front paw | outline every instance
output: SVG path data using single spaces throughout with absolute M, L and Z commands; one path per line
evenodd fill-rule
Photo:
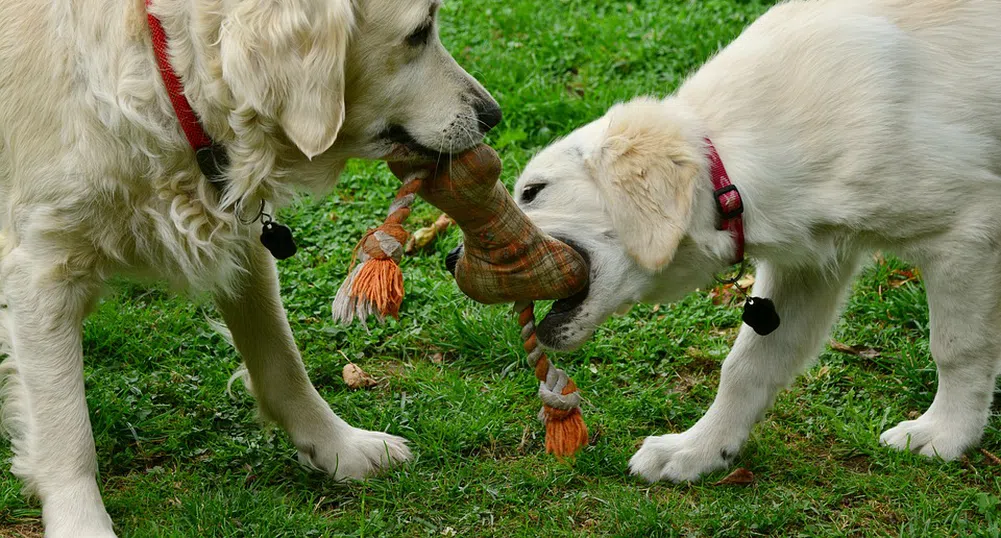
M 690 430 L 681 434 L 672 434 L 648 437 L 629 463 L 631 474 L 640 476 L 648 481 L 692 482 L 713 471 L 729 466 L 739 451 L 742 442 L 716 442 L 712 436 Z
M 411 459 L 412 455 L 405 439 L 381 432 L 370 431 L 352 427 L 350 431 L 336 442 L 320 446 L 314 445 L 299 449 L 299 461 L 304 465 L 331 475 L 338 480 L 352 479 L 359 480 L 369 477 L 391 466 Z
M 966 450 L 978 443 L 984 427 L 975 421 L 948 420 L 939 420 L 927 413 L 915 420 L 904 421 L 883 433 L 879 440 L 881 445 L 892 447 L 902 451 L 909 451 L 930 458 L 938 457 L 946 461 L 952 461 L 962 456 Z

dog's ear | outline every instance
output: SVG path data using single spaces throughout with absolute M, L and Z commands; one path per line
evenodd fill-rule
M 222 73 L 224 80 L 237 100 L 237 105 L 247 105 L 259 114 L 277 122 L 291 142 L 310 158 L 326 151 L 334 142 L 344 120 L 345 67 L 347 48 L 354 22 L 352 0 L 237 0 L 230 2 L 221 33 Z
M 657 271 L 669 264 L 691 221 L 695 192 L 695 183 L 699 169 L 695 156 L 698 149 L 689 142 L 677 117 L 667 111 L 663 102 L 644 97 L 612 108 L 607 115 L 608 126 L 592 153 L 585 157 L 588 168 L 598 186 L 603 203 L 610 215 L 613 227 L 628 252 L 640 266 L 650 271 Z

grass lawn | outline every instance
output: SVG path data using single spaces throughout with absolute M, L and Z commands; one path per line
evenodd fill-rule
M 1001 535 L 1001 467 L 977 450 L 962 462 L 946 464 L 879 448 L 878 433 L 931 404 L 936 378 L 929 351 L 927 307 L 921 283 L 897 260 L 877 261 L 864 273 L 833 336 L 839 343 L 875 349 L 861 357 L 831 349 L 783 395 L 754 433 L 735 464 L 753 471 L 756 483 L 746 487 L 714 485 L 725 471 L 694 485 L 645 484 L 627 475 L 627 461 L 644 436 L 683 431 L 699 418 L 714 398 L 720 366 L 738 329 L 740 310 L 699 292 L 672 306 L 636 308 L 629 316 L 609 321 L 581 351 L 555 356 L 582 388 L 593 443 L 571 464 L 544 455 L 535 383 L 519 351 L 517 328 L 506 307 L 480 307 L 463 297 L 443 270 L 443 256 L 460 238 L 455 229 L 427 253 L 404 260 L 408 294 L 400 320 L 371 330 L 333 325 L 329 305 L 348 266 L 352 247 L 364 229 L 380 221 L 397 184 L 383 165 L 353 163 L 333 197 L 304 201 L 279 215 L 297 231 L 300 253 L 280 266 L 286 308 L 314 383 L 342 417 L 358 426 L 408 437 L 416 460 L 367 483 L 339 484 L 303 470 L 282 431 L 258 427 L 251 398 L 240 388 L 228 398 L 225 383 L 240 361 L 234 350 L 210 330 L 205 317 L 217 317 L 209 301 L 178 298 L 166 292 L 118 282 L 85 326 L 86 377 L 105 502 L 121 536 L 504 536 Z M 448 0 L 442 11 L 442 38 L 457 60 L 488 87 L 504 108 L 505 120 L 488 138 L 505 159 L 504 180 L 510 185 L 531 154 L 554 138 L 595 117 L 615 102 L 643 93 L 663 95 L 766 9 L 768 1 Z M 40 536 L 39 505 L 20 496 L 20 485 L 4 468 L 0 475 L 0 536 Z M 378 387 L 349 391 L 340 371 L 351 360 L 379 379 Z M 996 418 L 988 428 L 983 447 L 1001 454 L 1001 433 Z M 419 203 L 413 228 L 434 221 L 434 209 Z M 0 458 L 9 458 L 9 444 L 1 441 Z

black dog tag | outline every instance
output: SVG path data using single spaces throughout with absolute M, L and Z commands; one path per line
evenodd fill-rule
M 285 226 L 271 220 L 267 220 L 263 223 L 262 232 L 260 239 L 261 243 L 267 248 L 276 259 L 283 260 L 293 256 L 297 251 L 297 247 L 290 229 Z
M 780 326 L 780 319 L 775 309 L 774 303 L 770 299 L 757 297 L 748 297 L 745 303 L 742 318 L 743 322 L 749 326 L 758 334 L 764 336 L 773 332 Z

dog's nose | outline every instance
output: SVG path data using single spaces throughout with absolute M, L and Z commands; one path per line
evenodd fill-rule
M 480 100 L 475 107 L 477 118 L 480 124 L 480 129 L 482 133 L 486 133 L 498 125 L 502 119 L 502 111 L 497 103 L 490 98 L 485 100 Z
M 446 256 L 445 262 L 446 268 L 450 274 L 454 277 L 457 263 L 462 254 L 463 249 L 463 245 L 461 244 L 448 253 Z

